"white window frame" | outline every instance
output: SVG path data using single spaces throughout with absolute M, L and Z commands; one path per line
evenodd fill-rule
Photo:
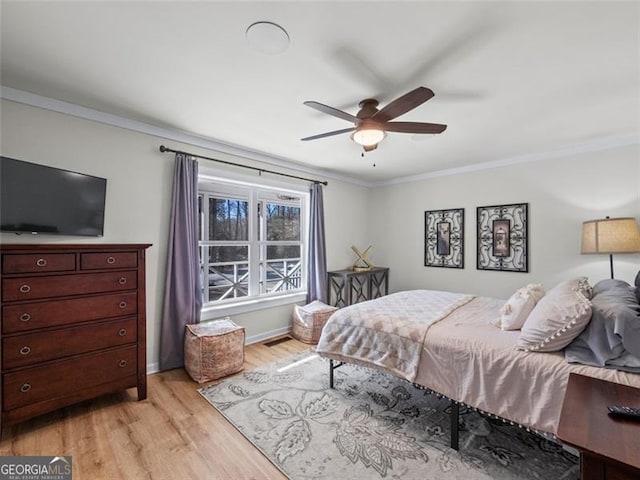
M 205 192 L 235 198 L 245 198 L 249 200 L 249 219 L 257 219 L 257 206 L 259 201 L 277 200 L 277 204 L 287 203 L 277 198 L 278 194 L 300 198 L 301 258 L 301 289 L 293 291 L 259 294 L 260 280 L 259 275 L 250 275 L 249 296 L 204 304 L 201 313 L 201 319 L 206 320 L 301 302 L 306 300 L 307 290 L 307 268 L 309 229 L 310 196 L 308 186 L 290 182 L 285 182 L 263 177 L 259 177 L 221 171 L 210 167 L 204 167 L 200 163 L 198 193 Z M 249 221 L 248 229 L 249 241 L 249 271 L 260 272 L 260 255 L 251 254 L 260 250 L 266 251 L 266 245 L 273 242 L 258 239 L 258 221 Z M 204 218 L 204 230 L 208 232 L 208 219 Z M 220 242 L 226 244 L 230 242 Z

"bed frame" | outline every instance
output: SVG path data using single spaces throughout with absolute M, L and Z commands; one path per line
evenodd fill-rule
M 429 388 L 415 382 L 411 382 L 417 389 L 426 390 L 436 395 L 440 398 L 444 398 L 449 400 L 451 406 L 450 427 L 450 446 L 457 451 L 459 448 L 459 427 L 460 405 L 464 406 L 491 418 L 500 419 L 506 423 L 513 425 L 517 425 L 545 438 L 552 441 L 557 441 L 557 437 L 554 434 L 528 426 L 522 425 L 516 422 L 479 409 L 471 405 L 468 405 L 463 402 L 459 402 Z M 348 363 L 343 361 L 335 360 L 328 357 L 324 357 L 329 359 L 329 387 L 334 390 L 334 371 L 338 368 Z M 640 289 L 640 270 L 636 276 L 634 283 L 637 288 Z

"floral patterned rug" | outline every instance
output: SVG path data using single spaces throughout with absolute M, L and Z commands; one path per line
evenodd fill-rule
M 460 452 L 449 448 L 449 402 L 385 373 L 347 364 L 336 370 L 335 389 L 328 389 L 328 362 L 310 350 L 258 369 L 242 373 L 211 386 L 200 389 L 200 393 L 287 476 L 294 480 L 327 479 L 479 480 L 488 479 L 534 479 L 575 480 L 579 478 L 578 459 L 558 445 L 516 426 L 509 425 L 500 420 L 486 418 L 474 411 L 460 407 Z

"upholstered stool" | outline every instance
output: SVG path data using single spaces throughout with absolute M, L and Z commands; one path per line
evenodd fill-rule
M 196 382 L 201 383 L 217 379 L 242 370 L 244 358 L 245 328 L 235 324 L 229 317 L 223 319 L 186 326 L 184 345 L 185 369 Z
M 292 324 L 292 333 L 293 337 L 303 342 L 313 344 L 317 344 L 319 340 L 321 332 L 327 320 L 338 308 L 326 304 L 320 301 L 316 300 L 307 305 L 303 306 L 295 305 Z

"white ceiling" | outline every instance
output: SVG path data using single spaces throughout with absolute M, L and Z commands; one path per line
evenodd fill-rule
M 640 142 L 640 2 L 398 2 L 271 2 L 149 2 L 17 2 L 1 0 L 1 84 L 5 86 L 253 150 L 370 183 L 455 168 L 474 168 L 474 164 L 534 157 L 580 146 Z M 376 151 L 361 156 L 361 147 L 350 140 L 348 134 L 302 143 L 299 138 L 351 126 L 346 121 L 320 113 L 302 104 L 311 99 L 356 114 L 359 101 L 373 96 L 383 105 L 420 85 L 433 89 L 435 97 L 397 120 L 448 124 L 448 129 L 439 136 L 390 133 Z M 287 52 L 268 56 L 253 49 L 244 36 L 248 25 L 263 20 L 277 23 L 287 30 L 292 40 Z

